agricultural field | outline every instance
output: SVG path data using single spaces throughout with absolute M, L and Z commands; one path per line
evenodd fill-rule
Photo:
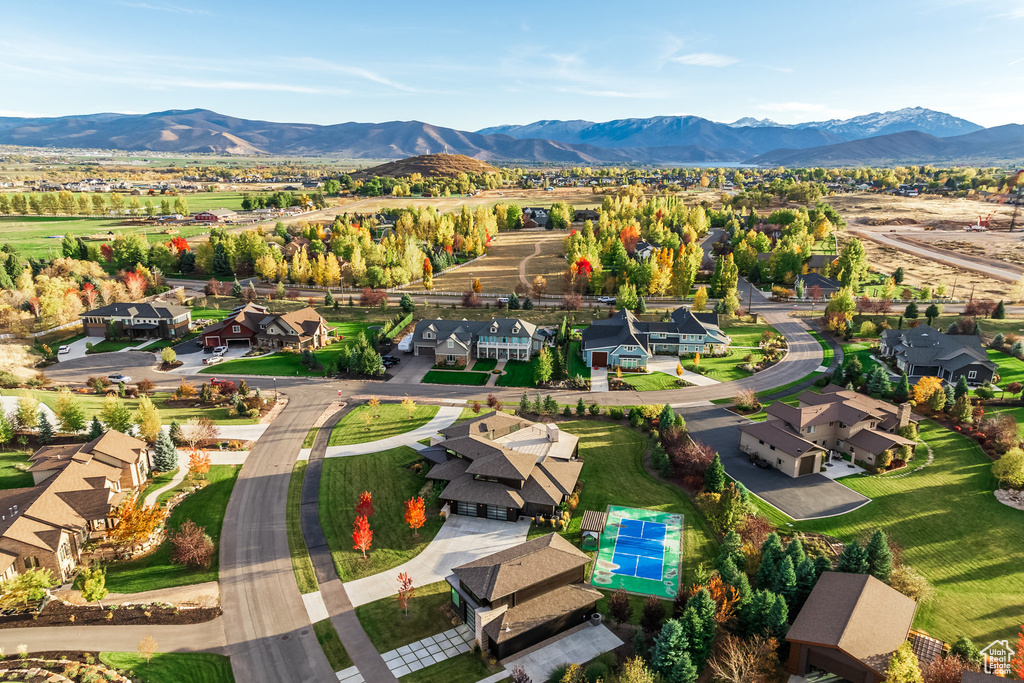
M 151 225 L 141 225 L 126 219 L 53 217 L 43 216 L 18 217 L 0 216 L 0 240 L 16 248 L 23 257 L 48 258 L 61 256 L 61 240 L 66 233 L 80 237 L 112 231 L 115 235 L 125 231 L 145 234 L 150 243 L 169 240 L 173 236 L 161 234 L 164 228 Z M 178 236 L 189 237 L 208 232 L 208 228 L 203 226 L 178 227 Z M 105 241 L 94 241 L 89 244 L 101 245 Z

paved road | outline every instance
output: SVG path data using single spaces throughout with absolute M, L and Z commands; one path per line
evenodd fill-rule
M 923 245 L 922 243 L 883 233 L 863 231 L 857 230 L 850 233 L 928 259 L 934 260 L 968 270 L 978 272 L 1000 280 L 1015 282 L 1021 278 L 1023 270 L 1010 264 L 1004 264 L 1000 267 L 993 265 L 990 260 L 966 256 L 947 250 Z
M 225 617 L 203 623 L 187 626 L 108 626 L 104 625 L 84 626 L 36 627 L 13 629 L 0 629 L 0 645 L 9 656 L 15 653 L 18 645 L 25 644 L 29 652 L 58 650 L 75 651 L 122 651 L 135 652 L 140 641 L 147 635 L 154 637 L 161 652 L 200 651 L 228 654 L 225 648 Z

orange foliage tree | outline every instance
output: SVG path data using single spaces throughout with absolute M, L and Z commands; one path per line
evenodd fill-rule
M 628 254 L 632 255 L 636 251 L 636 246 L 640 239 L 640 235 L 638 227 L 635 225 L 629 225 L 622 229 L 620 233 L 620 239 Z
M 738 591 L 731 585 L 724 583 L 719 575 L 715 574 L 704 586 L 693 584 L 689 590 L 690 597 L 694 595 L 702 588 L 706 588 L 709 592 L 716 605 L 716 623 L 725 624 L 731 621 L 735 615 L 735 611 L 740 599 Z
M 373 534 L 366 516 L 361 515 L 356 518 L 354 523 L 352 536 L 353 540 L 353 548 L 361 551 L 364 559 L 366 559 L 366 554 L 372 544 Z
M 192 448 L 189 454 L 189 471 L 192 476 L 201 479 L 205 479 L 211 465 L 211 459 L 209 455 L 204 449 Z
M 1021 625 L 1018 637 L 1018 642 L 1015 653 L 1010 662 L 1010 666 L 1011 670 L 1018 679 L 1024 680 L 1024 625 Z
M 368 491 L 364 491 L 359 494 L 359 498 L 356 507 L 356 512 L 357 516 L 362 516 L 368 518 L 374 515 L 374 505 L 372 495 L 372 493 Z
M 425 502 L 423 496 L 418 496 L 405 501 L 405 511 L 404 518 L 406 523 L 414 532 L 414 537 L 418 537 L 418 529 L 424 526 L 426 520 L 425 515 Z
M 926 376 L 920 378 L 914 387 L 913 394 L 915 402 L 919 405 L 925 405 L 928 399 L 934 392 L 943 390 L 942 382 L 939 378 L 931 376 Z
M 399 588 L 398 593 L 398 598 L 400 607 L 404 612 L 407 617 L 408 615 L 409 600 L 413 597 L 415 590 L 411 579 L 408 574 L 403 572 L 398 575 Z
M 140 506 L 138 497 L 131 497 L 125 499 L 111 515 L 117 522 L 117 526 L 109 533 L 108 537 L 114 545 L 121 549 L 132 553 L 137 545 L 147 539 L 165 519 L 165 512 L 154 506 Z

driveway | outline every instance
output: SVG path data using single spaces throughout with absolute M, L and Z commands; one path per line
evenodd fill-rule
M 202 347 L 196 344 L 193 339 L 173 347 L 177 355 L 177 359 L 184 364 L 171 371 L 175 374 L 190 375 L 197 374 L 206 367 L 216 368 L 217 365 L 209 366 L 203 365 L 203 358 L 211 358 L 213 354 L 204 353 Z M 240 346 L 231 346 L 223 356 L 225 360 L 241 358 L 250 351 L 250 347 Z
M 609 391 L 608 382 L 608 369 L 605 367 L 591 368 L 591 392 L 593 393 Z
M 58 354 L 58 361 L 62 362 L 86 357 L 86 345 L 89 343 L 97 343 L 102 340 L 97 337 L 85 337 L 69 344 L 70 352 L 63 354 Z
M 344 587 L 352 603 L 356 607 L 397 593 L 397 575 L 407 571 L 415 586 L 421 586 L 444 580 L 451 572 L 452 568 L 509 548 L 526 541 L 530 525 L 528 519 L 518 522 L 510 522 L 469 517 L 458 515 L 450 515 L 431 543 L 418 555 L 402 565 L 378 574 L 345 583 Z
M 822 474 L 817 473 L 793 479 L 774 469 L 761 469 L 751 463 L 748 456 L 739 450 L 737 426 L 750 421 L 719 406 L 682 408 L 689 432 L 693 438 L 709 445 L 719 453 L 724 467 L 729 476 L 742 483 L 753 493 L 796 520 L 803 520 L 834 516 L 850 512 L 872 501 L 871 500 Z
M 417 356 L 410 354 L 395 353 L 391 353 L 400 359 L 400 363 L 389 371 L 393 375 L 389 382 L 413 384 L 419 384 L 426 373 L 431 369 L 434 359 L 432 356 Z
M 508 670 L 517 665 L 523 667 L 531 681 L 546 681 L 553 670 L 561 664 L 572 663 L 585 663 L 604 653 L 613 650 L 624 643 L 603 624 L 597 627 L 586 626 L 525 655 L 511 657 L 502 662 Z

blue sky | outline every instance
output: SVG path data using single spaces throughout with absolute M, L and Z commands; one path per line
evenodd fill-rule
M 1024 122 L 1024 0 L 930 0 L 926 2 L 615 2 L 304 2 L 157 0 L 61 1 L 4 3 L 0 53 L 0 115 L 64 115 L 108 111 L 140 113 L 170 109 L 206 108 L 234 116 L 280 121 L 327 123 L 413 119 L 468 130 L 504 123 L 526 123 L 541 119 L 608 119 L 689 113 L 724 122 L 748 115 L 790 123 L 917 106 L 946 111 L 986 126 Z

